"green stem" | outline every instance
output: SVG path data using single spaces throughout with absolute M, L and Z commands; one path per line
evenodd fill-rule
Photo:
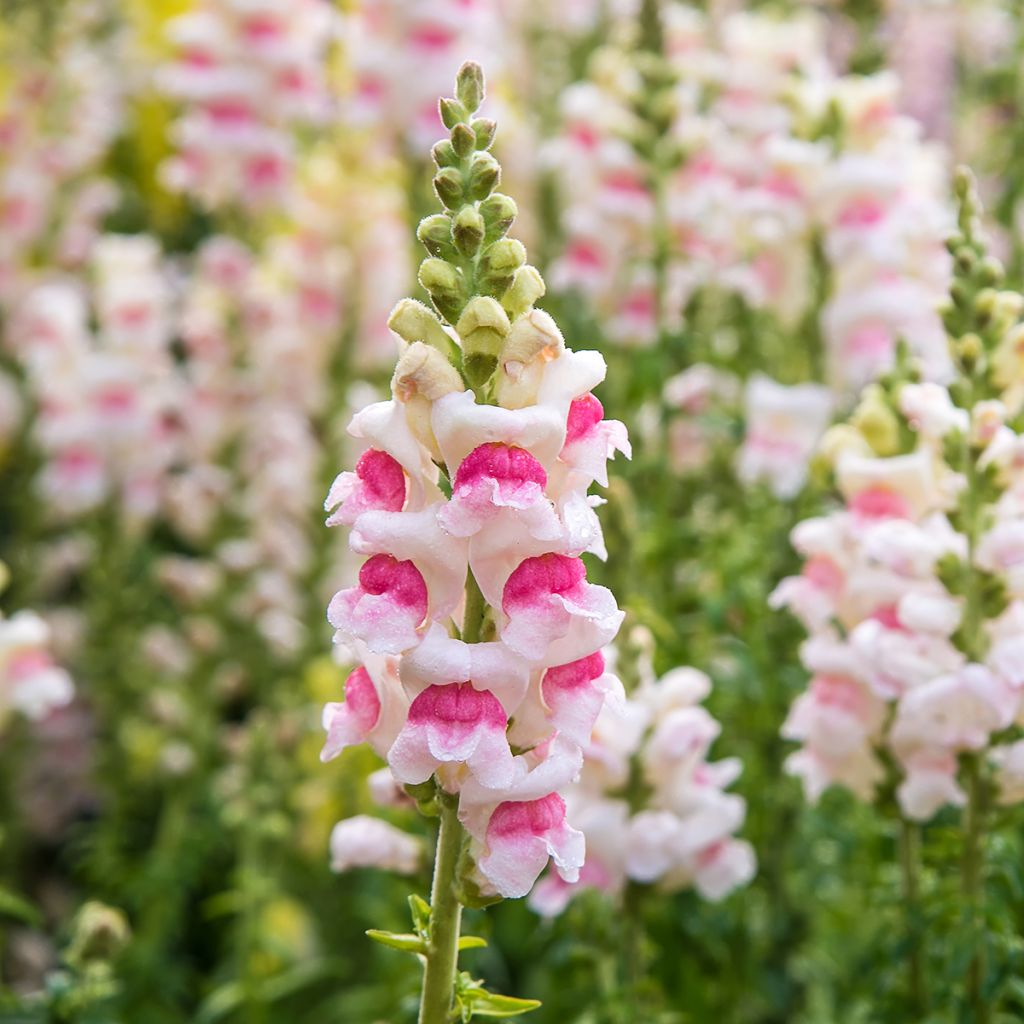
M 974 952 L 968 968 L 967 981 L 968 1002 L 971 1007 L 973 1024 L 986 1024 L 990 1019 L 990 1008 L 984 994 L 985 960 L 985 940 L 981 909 L 983 878 L 984 788 L 977 758 L 971 755 L 966 766 L 968 791 L 962 871 L 962 891 Z
M 918 827 L 905 819 L 901 819 L 899 842 L 903 889 L 903 902 L 908 921 L 909 950 L 908 955 L 908 974 L 911 1008 L 914 1020 L 922 1019 L 926 1016 L 928 1008 L 928 991 L 923 950 L 919 878 L 920 846 L 920 831 Z
M 452 1013 L 462 909 L 455 892 L 456 869 L 464 831 L 458 819 L 458 799 L 450 794 L 440 793 L 439 798 L 441 812 L 431 896 L 430 939 L 426 956 L 418 1023 L 423 1024 L 449 1024 Z
M 471 570 L 467 576 L 464 616 L 463 620 L 462 639 L 465 643 L 476 643 L 480 642 L 487 605 L 479 586 Z

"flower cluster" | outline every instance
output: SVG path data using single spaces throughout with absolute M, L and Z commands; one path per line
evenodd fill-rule
M 701 289 L 738 296 L 752 308 L 773 312 L 789 329 L 818 302 L 815 277 L 830 273 L 832 294 L 821 315 L 832 382 L 842 390 L 857 389 L 892 361 L 897 336 L 909 336 L 927 359 L 926 372 L 938 378 L 949 368 L 934 306 L 948 283 L 948 257 L 941 242 L 949 219 L 942 199 L 942 154 L 921 141 L 918 126 L 897 112 L 895 79 L 888 75 L 867 78 L 836 74 L 829 65 L 821 23 L 810 16 L 779 22 L 766 15 L 740 12 L 726 16 L 713 32 L 706 17 L 687 7 L 666 6 L 663 12 L 663 55 L 654 77 L 657 102 L 653 102 L 648 54 L 639 59 L 617 48 L 597 52 L 589 79 L 568 88 L 562 98 L 563 131 L 547 154 L 565 188 L 565 247 L 550 276 L 555 287 L 581 291 L 603 314 L 613 338 L 629 344 L 651 344 L 659 328 L 678 327 L 688 300 Z
M 344 116 L 354 127 L 374 125 L 374 144 L 400 149 L 406 144 L 418 150 L 428 147 L 441 128 L 435 99 L 446 90 L 467 52 L 479 61 L 493 64 L 502 23 L 493 5 L 481 0 L 441 0 L 428 4 L 411 4 L 402 0 L 361 0 L 344 16 L 342 42 L 352 70 L 351 95 L 347 102 Z M 389 136 L 378 130 L 387 124 L 395 135 Z
M 957 375 L 948 387 L 922 380 L 906 363 L 866 391 L 851 424 L 832 429 L 824 451 L 833 461 L 843 508 L 797 526 L 792 541 L 806 560 L 801 575 L 781 582 L 772 604 L 790 608 L 810 631 L 801 658 L 812 676 L 808 690 L 794 703 L 782 733 L 802 745 L 788 760 L 788 770 L 801 777 L 811 800 L 835 783 L 870 801 L 891 784 L 904 815 L 925 821 L 943 807 L 967 802 L 962 776 L 978 756 L 989 755 L 1004 800 L 1018 800 L 1020 749 L 1015 733 L 1024 711 L 1024 677 L 1020 670 L 1024 616 L 1018 572 L 1021 533 L 1020 318 L 1024 303 L 1019 295 L 995 290 L 1002 272 L 977 239 L 976 206 L 966 178 L 960 178 L 961 232 L 949 243 L 959 270 L 945 319 Z
M 750 843 L 734 838 L 746 815 L 743 798 L 725 791 L 742 769 L 736 758 L 709 762 L 708 753 L 721 727 L 700 704 L 712 689 L 706 675 L 692 668 L 678 668 L 655 680 L 652 671 L 628 700 L 620 695 L 604 704 L 590 743 L 585 749 L 581 779 L 565 794 L 570 816 L 587 837 L 587 861 L 574 884 L 550 872 L 533 888 L 529 903 L 544 916 L 558 915 L 578 892 L 590 888 L 619 897 L 629 880 L 670 892 L 691 886 L 705 899 L 718 900 L 754 877 L 755 857 Z
M 606 370 L 598 353 L 569 351 L 550 316 L 532 307 L 545 288 L 521 244 L 506 237 L 516 211 L 511 199 L 495 191 L 501 169 L 489 152 L 495 123 L 474 115 L 483 96 L 479 67 L 465 64 L 459 75 L 458 98 L 440 104 L 452 137 L 435 146 L 435 190 L 447 210 L 421 223 L 418 235 L 430 254 L 419 273 L 440 317 L 412 299 L 398 303 L 389 322 L 403 348 L 392 381 L 393 398 L 356 412 L 348 431 L 367 445 L 353 472 L 342 472 L 328 495 L 329 524 L 351 526 L 350 547 L 364 558 L 356 585 L 339 591 L 330 603 L 329 620 L 360 662 L 345 682 L 345 702 L 326 706 L 324 759 L 365 740 L 386 759 L 396 780 L 419 794 L 433 777 L 441 794 L 458 795 L 459 817 L 470 837 L 467 883 L 484 895 L 525 896 L 551 856 L 564 878 L 574 881 L 583 862 L 583 836 L 568 825 L 562 791 L 579 772 L 583 751 L 610 684 L 599 652 L 614 636 L 623 617 L 609 590 L 588 582 L 582 552 L 602 550 L 601 530 L 587 492 L 592 483 L 607 484 L 606 462 L 616 450 L 630 453 L 623 425 L 606 419 L 593 391 Z
M 324 124 L 331 112 L 325 65 L 335 15 L 326 0 L 300 0 L 286 9 L 271 0 L 205 0 L 197 8 L 173 20 L 167 28 L 176 58 L 158 71 L 157 84 L 164 94 L 184 104 L 184 111 L 172 128 L 175 153 L 163 166 L 163 181 L 169 188 L 194 195 L 206 207 L 217 208 L 236 203 L 251 211 L 287 204 L 295 172 L 295 133 L 301 126 Z
M 146 236 L 105 235 L 94 244 L 90 257 L 91 283 L 57 280 L 33 286 L 18 302 L 6 340 L 18 362 L 25 368 L 31 395 L 40 408 L 34 435 L 47 460 L 37 484 L 55 519 L 70 519 L 114 499 L 123 506 L 130 521 L 150 520 L 159 507 L 162 485 L 174 456 L 174 413 L 178 397 L 170 347 L 172 322 L 170 286 L 156 241 Z
M 11 712 L 16 712 L 33 721 L 42 721 L 52 710 L 65 706 L 71 701 L 74 691 L 71 679 L 67 672 L 55 663 L 48 649 L 50 635 L 47 623 L 33 611 L 22 610 L 7 618 L 0 613 L 0 729 Z M 7 568 L 0 562 L 0 590 L 6 584 Z
M 99 38 L 103 5 L 76 6 L 73 18 L 63 18 L 52 39 L 53 52 L 43 59 L 24 48 L 15 56 L 5 54 L 6 79 L 0 102 L 0 304 L 9 305 L 31 284 L 39 266 L 73 269 L 84 262 L 100 221 L 117 200 L 114 184 L 100 175 L 99 165 L 122 124 L 122 94 L 115 70 L 120 59 L 113 40 Z M 31 26 L 16 20 L 10 27 L 12 36 L 33 31 Z

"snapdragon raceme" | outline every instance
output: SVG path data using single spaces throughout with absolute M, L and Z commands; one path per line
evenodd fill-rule
M 1019 579 L 1022 467 L 1020 355 L 1024 298 L 998 289 L 1003 272 L 979 239 L 979 208 L 968 174 L 958 175 L 959 230 L 949 244 L 957 270 L 945 319 L 955 373 L 948 386 L 924 380 L 905 349 L 895 370 L 867 389 L 850 423 L 831 429 L 822 446 L 833 464 L 843 507 L 798 525 L 792 541 L 805 560 L 802 574 L 782 581 L 771 601 L 796 613 L 809 632 L 801 658 L 812 677 L 808 689 L 793 705 L 782 734 L 802 745 L 788 760 L 788 770 L 801 778 L 811 800 L 836 784 L 885 810 L 894 805 L 908 837 L 946 808 L 961 809 L 963 896 L 967 916 L 968 966 L 963 998 L 977 1021 L 990 1020 L 993 990 L 985 957 L 982 880 L 986 841 L 994 805 L 1019 803 L 1020 726 L 1024 718 L 1024 677 L 1020 669 L 1024 621 Z M 917 951 L 913 998 L 915 1012 L 922 1014 L 928 998 Z M 910 902 L 915 864 L 905 862 Z
M 418 275 L 437 313 L 410 298 L 399 303 L 388 322 L 402 347 L 392 381 L 392 399 L 357 411 L 348 431 L 367 446 L 353 471 L 340 473 L 326 501 L 330 524 L 351 526 L 350 547 L 364 559 L 356 583 L 333 596 L 327 617 L 359 663 L 346 681 L 345 701 L 325 708 L 326 759 L 363 740 L 387 760 L 394 779 L 440 822 L 430 905 L 413 898 L 415 936 L 374 935 L 384 943 L 419 953 L 425 963 L 420 1024 L 446 1023 L 456 1005 L 465 1021 L 475 1012 L 524 1011 L 538 1004 L 491 995 L 456 968 L 461 908 L 526 895 L 550 860 L 564 881 L 576 882 L 584 863 L 584 836 L 567 822 L 564 790 L 575 778 L 610 682 L 592 663 L 615 635 L 623 617 L 610 590 L 589 583 L 581 554 L 604 551 L 601 530 L 588 489 L 607 482 L 606 460 L 630 447 L 622 424 L 607 420 L 593 391 L 605 374 L 604 362 L 596 352 L 570 352 L 552 318 L 534 307 L 545 286 L 521 244 L 505 236 L 517 212 L 513 200 L 495 191 L 501 168 L 490 152 L 495 123 L 476 115 L 484 94 L 480 67 L 466 63 L 458 74 L 456 98 L 441 101 L 440 112 L 451 136 L 434 146 L 434 188 L 446 211 L 424 219 L 417 233 L 429 253 Z M 361 827 L 361 847 L 380 850 L 382 864 L 408 856 L 390 836 Z

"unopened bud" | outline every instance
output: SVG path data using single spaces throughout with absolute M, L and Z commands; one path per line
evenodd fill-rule
M 994 257 L 988 256 L 983 260 L 980 270 L 980 275 L 983 281 L 987 284 L 994 285 L 998 284 L 1004 279 L 1005 273 L 1002 263 Z
M 466 300 L 463 280 L 455 268 L 443 260 L 436 258 L 428 258 L 421 264 L 418 279 L 421 285 L 426 289 L 439 312 L 451 322 L 457 320 Z
M 500 304 L 493 298 L 485 296 L 476 296 L 466 306 L 455 328 L 463 340 L 463 351 L 468 355 L 474 352 L 482 352 L 497 357 L 511 328 L 509 318 Z
M 499 404 L 507 408 L 522 408 L 535 402 L 546 365 L 565 351 L 564 340 L 554 320 L 544 311 L 533 310 L 514 321 L 499 357 L 500 370 L 494 395 Z
M 391 383 L 392 392 L 399 401 L 407 403 L 418 397 L 433 402 L 447 394 L 464 389 L 464 384 L 458 370 L 436 349 L 421 342 L 413 342 L 398 360 Z
M 956 354 L 963 368 L 969 372 L 975 367 L 983 352 L 983 345 L 980 337 L 974 333 L 969 333 L 962 336 L 956 344 Z
M 470 197 L 475 200 L 483 200 L 490 196 L 500 181 L 501 169 L 496 159 L 489 152 L 477 152 L 472 158 L 469 175 L 468 190 Z
M 479 279 L 489 293 L 500 296 L 510 287 L 514 273 L 526 262 L 526 251 L 522 243 L 514 239 L 504 238 L 492 244 L 484 253 L 478 265 Z
M 417 237 L 431 255 L 437 257 L 453 252 L 451 238 L 452 220 L 447 214 L 435 214 L 422 219 L 417 230 Z
M 898 453 L 900 441 L 899 421 L 877 385 L 870 385 L 865 390 L 862 398 L 851 419 L 853 426 L 857 429 L 877 456 L 889 456 Z
M 465 159 L 476 150 L 476 135 L 469 125 L 460 122 L 451 130 L 451 145 L 454 152 L 460 159 Z
M 496 122 L 490 119 L 484 118 L 474 118 L 471 123 L 470 126 L 474 133 L 476 149 L 483 151 L 489 149 L 493 142 L 496 132 Z
M 438 168 L 455 167 L 459 164 L 459 157 L 454 147 L 453 143 L 447 140 L 441 140 L 432 147 L 431 156 Z
M 455 209 L 463 203 L 464 199 L 463 179 L 461 174 L 455 167 L 443 167 L 433 179 L 433 186 L 436 194 L 447 209 Z
M 539 271 L 531 265 L 524 265 L 515 272 L 511 284 L 502 297 L 502 304 L 512 321 L 522 316 L 532 309 L 534 303 L 545 294 L 546 288 L 544 281 Z
M 447 98 L 442 98 L 439 102 L 439 110 L 442 121 L 445 127 L 450 130 L 457 124 L 466 121 L 468 116 L 467 112 L 463 106 L 458 100 Z
M 422 342 L 436 349 L 450 361 L 454 361 L 458 356 L 457 346 L 445 330 L 433 312 L 420 302 L 410 298 L 399 301 L 388 318 L 388 327 L 405 341 L 410 344 Z
M 468 60 L 459 69 L 456 81 L 456 94 L 458 99 L 470 114 L 475 113 L 482 103 L 485 95 L 485 88 L 483 72 L 479 64 Z
M 494 193 L 480 204 L 480 210 L 486 226 L 485 243 L 491 243 L 503 238 L 513 222 L 518 212 L 516 204 L 512 198 L 500 193 Z
M 485 227 L 483 218 L 475 206 L 467 205 L 461 208 L 453 221 L 452 236 L 459 252 L 468 257 L 474 256 L 480 248 L 484 238 Z
M 80 966 L 90 963 L 110 961 L 119 954 L 130 939 L 130 931 L 126 918 L 122 912 L 97 901 L 89 901 L 84 904 L 76 915 L 72 925 L 72 936 L 66 959 L 73 965 Z

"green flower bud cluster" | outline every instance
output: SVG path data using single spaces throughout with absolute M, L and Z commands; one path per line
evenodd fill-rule
M 951 286 L 949 302 L 943 312 L 944 325 L 950 338 L 952 358 L 963 380 L 958 380 L 951 389 L 958 404 L 968 406 L 970 402 L 999 395 L 1010 384 L 1019 369 L 1021 330 L 1020 318 L 1024 310 L 1024 298 L 1018 293 L 1000 289 L 1006 277 L 1001 263 L 988 253 L 981 225 L 981 206 L 972 172 L 962 167 L 957 170 L 954 185 L 958 206 L 958 229 L 946 243 L 954 261 L 954 280 Z M 970 396 L 961 393 L 969 387 Z
M 532 310 L 533 303 L 545 293 L 544 283 L 537 269 L 529 265 L 523 244 L 506 236 L 518 212 L 514 200 L 497 191 L 502 169 L 490 150 L 497 129 L 493 121 L 476 115 L 485 95 L 483 74 L 479 65 L 467 61 L 458 72 L 455 97 L 440 101 L 440 114 L 450 136 L 433 146 L 432 157 L 437 169 L 432 186 L 445 211 L 427 217 L 419 224 L 417 236 L 429 254 L 420 267 L 418 277 L 440 319 L 424 305 L 408 300 L 398 305 L 388 325 L 409 343 L 422 342 L 438 350 L 458 370 L 466 384 L 486 401 L 489 383 L 513 321 Z M 457 346 L 442 324 L 452 327 L 460 340 Z

